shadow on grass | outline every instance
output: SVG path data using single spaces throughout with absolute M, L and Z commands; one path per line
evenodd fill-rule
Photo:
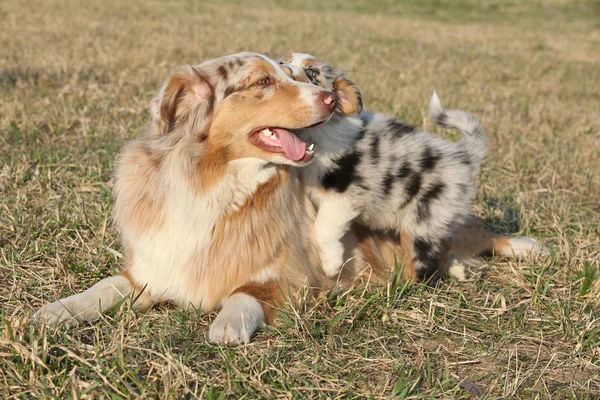
M 522 217 L 519 205 L 514 200 L 501 199 L 503 200 L 494 197 L 486 199 L 485 204 L 486 208 L 483 216 L 479 217 L 485 229 L 497 234 L 510 235 L 520 232 L 522 228 Z

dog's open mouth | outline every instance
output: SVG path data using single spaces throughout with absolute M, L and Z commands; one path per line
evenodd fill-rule
M 308 161 L 312 159 L 314 152 L 314 143 L 309 146 L 298 138 L 294 133 L 282 128 L 271 127 L 269 128 L 260 128 L 254 131 L 250 135 L 250 141 L 256 146 L 263 150 L 274 153 L 282 153 L 287 158 L 294 161 Z

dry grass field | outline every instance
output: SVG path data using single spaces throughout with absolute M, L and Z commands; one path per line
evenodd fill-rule
M 0 2 L 0 398 L 295 398 L 443 398 L 591 399 L 600 397 L 600 4 L 597 0 L 409 0 L 404 2 L 387 0 L 277 1 L 115 1 L 33 0 Z M 183 312 L 167 305 L 138 316 L 126 304 L 97 322 L 68 330 L 64 328 L 37 330 L 24 322 L 43 303 L 74 293 L 120 269 L 120 245 L 110 222 L 112 174 L 115 157 L 123 141 L 141 134 L 146 118 L 145 106 L 168 74 L 177 66 L 245 50 L 276 56 L 292 51 L 310 52 L 343 69 L 362 88 L 367 108 L 400 116 L 414 124 L 430 126 L 425 110 L 432 88 L 436 88 L 447 106 L 479 113 L 489 135 L 491 152 L 479 178 L 479 193 L 473 210 L 496 232 L 539 237 L 554 250 L 550 260 L 483 260 L 468 282 L 443 281 L 435 288 L 402 285 L 374 286 L 320 299 L 305 315 L 286 315 L 281 325 L 261 331 L 250 345 L 230 349 L 207 344 L 207 329 L 215 314 Z

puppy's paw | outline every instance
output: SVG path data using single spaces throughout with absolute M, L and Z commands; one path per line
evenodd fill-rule
M 340 262 L 334 261 L 336 262 L 323 262 L 322 265 L 323 270 L 328 278 L 336 278 L 338 275 L 341 269 L 341 262 Z
M 454 278 L 460 282 L 468 280 L 469 276 L 469 272 L 466 265 L 463 261 L 456 258 L 452 258 L 451 262 L 449 264 L 447 272 L 449 276 Z
M 340 244 L 340 249 L 328 249 L 328 251 L 321 251 L 321 257 L 322 267 L 327 277 L 332 278 L 337 277 L 343 265 L 343 248 Z
M 245 343 L 249 343 L 253 335 L 263 322 L 265 318 L 263 309 L 258 301 L 254 297 L 241 293 L 236 293 L 228 298 L 223 308 L 209 328 L 209 341 L 214 344 L 237 345 Z

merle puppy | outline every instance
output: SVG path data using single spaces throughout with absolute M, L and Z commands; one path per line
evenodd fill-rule
M 310 55 L 295 53 L 281 59 L 280 63 L 294 79 L 306 81 L 335 92 L 339 97 L 337 111 L 328 123 L 296 133 L 302 140 L 314 143 L 314 160 L 302 169 L 302 175 L 309 187 L 311 198 L 317 207 L 316 235 L 324 271 L 331 277 L 336 277 L 344 263 L 342 239 L 353 219 L 374 229 L 395 230 L 400 237 L 403 252 L 404 278 L 434 281 L 445 271 L 453 233 L 465 220 L 470 213 L 472 200 L 475 194 L 474 176 L 485 156 L 486 148 L 483 128 L 475 116 L 461 110 L 444 110 L 436 91 L 432 96 L 429 108 L 432 119 L 439 125 L 460 130 L 464 136 L 456 143 L 448 141 L 389 116 L 363 111 L 360 91 L 343 73 Z

